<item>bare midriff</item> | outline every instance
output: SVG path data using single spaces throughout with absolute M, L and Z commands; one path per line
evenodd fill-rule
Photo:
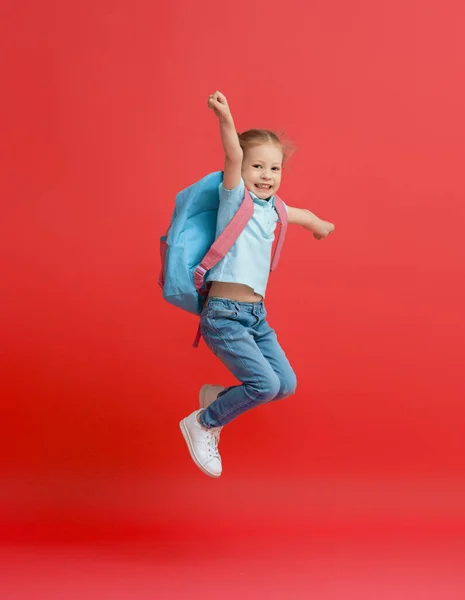
M 255 293 L 253 289 L 247 285 L 227 282 L 213 281 L 209 291 L 209 298 L 215 297 L 224 298 L 240 302 L 258 302 L 264 299 L 262 296 Z

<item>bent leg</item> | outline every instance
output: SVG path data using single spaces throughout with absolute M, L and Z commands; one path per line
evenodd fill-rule
M 202 334 L 206 343 L 214 353 L 241 383 L 241 385 L 231 387 L 220 393 L 217 398 L 200 416 L 201 423 L 207 428 L 222 426 L 228 423 L 241 414 L 263 403 L 270 401 L 279 394 L 281 387 L 280 379 L 270 363 L 256 343 L 248 322 L 251 315 L 247 315 L 243 318 L 213 318 L 203 317 L 202 322 Z M 254 323 L 254 317 L 249 323 Z

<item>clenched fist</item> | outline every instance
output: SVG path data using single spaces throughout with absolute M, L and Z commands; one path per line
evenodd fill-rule
M 227 100 L 225 96 L 221 92 L 217 91 L 215 93 L 209 96 L 208 103 L 208 107 L 214 111 L 215 115 L 219 118 L 226 118 L 231 116 L 231 114 Z
M 320 240 L 325 238 L 334 232 L 335 228 L 334 224 L 323 220 L 319 220 L 315 227 L 313 231 L 313 235 L 316 240 Z

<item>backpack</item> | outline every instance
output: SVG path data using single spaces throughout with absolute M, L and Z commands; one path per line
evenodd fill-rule
M 176 206 L 167 232 L 160 239 L 161 269 L 158 282 L 162 290 L 163 298 L 172 304 L 193 314 L 200 315 L 208 293 L 208 288 L 204 280 L 207 272 L 228 253 L 254 213 L 254 203 L 246 187 L 243 202 L 222 233 L 216 238 L 217 215 L 219 204 L 219 186 L 223 179 L 223 172 L 214 172 L 179 192 L 176 197 Z M 281 226 L 271 265 L 271 272 L 275 269 L 278 263 L 287 228 L 287 214 L 283 201 L 275 195 L 275 206 Z M 193 346 L 197 347 L 200 337 L 199 331 Z

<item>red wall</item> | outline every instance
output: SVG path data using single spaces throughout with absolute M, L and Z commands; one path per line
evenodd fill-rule
M 3 11 L 5 74 L 3 83 L 2 218 L 2 369 L 1 468 L 4 485 L 1 516 L 9 522 L 85 524 L 111 517 L 123 524 L 139 518 L 160 525 L 176 518 L 192 524 L 214 514 L 218 523 L 234 516 L 252 521 L 272 509 L 290 522 L 310 518 L 311 514 L 347 515 L 348 508 L 386 515 L 393 504 L 414 514 L 463 517 L 465 453 L 464 420 L 465 279 L 464 274 L 465 55 L 463 2 L 419 3 L 410 0 L 307 3 L 302 0 L 229 3 L 177 1 L 173 3 L 106 1 L 57 4 L 47 0 L 40 3 L 13 3 Z M 284 174 L 281 194 L 288 204 L 307 208 L 336 223 L 336 235 L 318 244 L 305 230 L 291 229 L 278 272 L 273 275 L 267 301 L 270 318 L 299 376 L 297 395 L 254 411 L 236 421 L 222 433 L 223 478 L 208 480 L 191 464 L 177 422 L 195 408 L 197 390 L 203 382 L 232 383 L 231 377 L 205 347 L 191 349 L 197 321 L 163 302 L 156 281 L 159 267 L 158 240 L 170 219 L 176 191 L 223 164 L 216 121 L 205 102 L 216 88 L 227 94 L 239 129 L 262 127 L 281 129 L 299 147 Z M 397 484 L 395 500 L 385 498 Z

